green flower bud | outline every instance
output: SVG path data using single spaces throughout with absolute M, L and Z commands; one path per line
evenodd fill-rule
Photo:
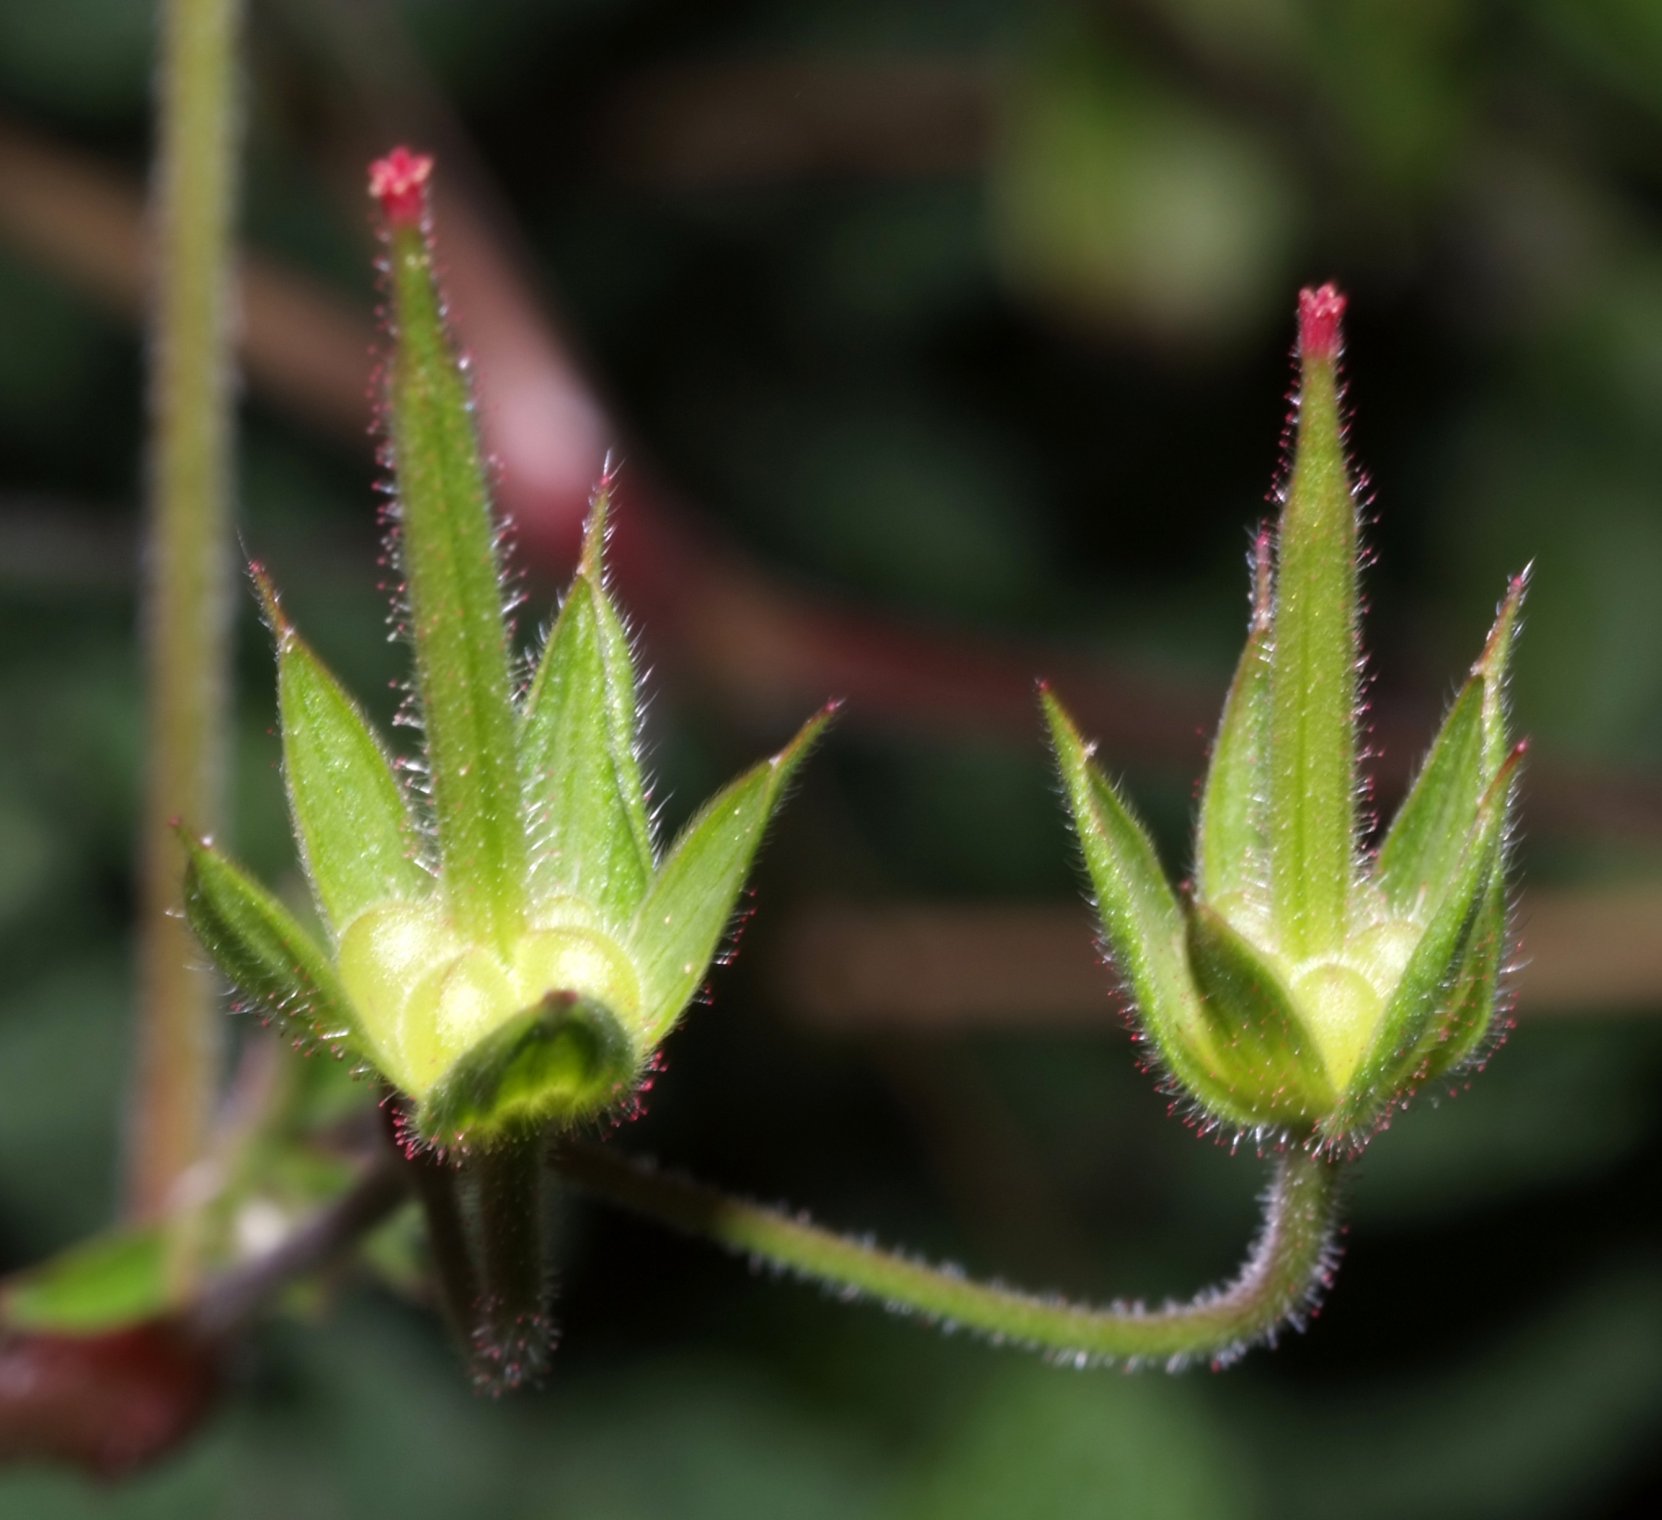
M 294 830 L 329 943 L 321 945 L 281 904 L 208 842 L 188 840 L 187 912 L 199 938 L 247 1002 L 309 1046 L 323 1046 L 377 1073 L 400 1094 L 419 1138 L 447 1147 L 483 1148 L 589 1118 L 627 1099 L 707 974 L 774 808 L 832 711 L 814 716 L 791 744 L 720 792 L 668 850 L 660 853 L 639 767 L 636 678 L 628 639 L 605 584 L 603 554 L 612 481 L 608 471 L 594 494 L 581 562 L 524 695 L 516 694 L 496 530 L 467 382 L 446 329 L 425 226 L 429 160 L 399 150 L 373 167 L 371 185 L 385 218 L 393 343 L 386 368 L 385 425 L 396 491 L 391 535 L 425 748 L 412 788 L 361 710 L 289 623 L 264 572 L 254 573 L 276 643 L 283 764 Z
M 1338 360 L 1344 299 L 1331 285 L 1300 294 L 1300 385 L 1294 446 L 1276 533 L 1262 532 L 1255 545 L 1249 636 L 1226 702 L 1200 802 L 1192 893 L 1180 897 L 1161 868 L 1147 834 L 1049 690 L 1042 698 L 1109 951 L 1169 1081 L 1195 1103 L 1204 1124 L 1356 1148 L 1423 1084 L 1446 1075 L 1481 1049 L 1493 1023 L 1507 942 L 1506 842 L 1514 779 L 1524 748 L 1507 740 L 1505 680 L 1527 576 L 1512 581 L 1491 634 L 1375 855 L 1363 849 L 1358 801 L 1358 530 L 1355 498 L 1342 443 Z

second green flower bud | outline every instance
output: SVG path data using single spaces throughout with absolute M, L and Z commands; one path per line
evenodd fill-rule
M 1358 516 L 1343 449 L 1337 364 L 1343 299 L 1331 286 L 1301 294 L 1300 380 L 1294 449 L 1276 534 L 1261 533 L 1254 548 L 1252 614 L 1247 643 L 1227 699 L 1200 805 L 1192 893 L 1180 896 L 1161 869 L 1151 841 L 1058 701 L 1047 690 L 1043 700 L 1108 946 L 1146 1034 L 1175 1088 L 1196 1104 L 1205 1123 L 1355 1148 L 1415 1091 L 1474 1056 L 1491 1032 L 1507 942 L 1506 841 L 1514 776 L 1523 749 L 1507 739 L 1504 683 L 1526 579 L 1512 582 L 1490 636 L 1376 854 L 1364 851 L 1359 814 Z

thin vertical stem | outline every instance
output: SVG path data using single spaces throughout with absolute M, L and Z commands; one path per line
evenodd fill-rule
M 436 1153 L 409 1143 L 406 1115 L 396 1106 L 398 1101 L 390 1097 L 383 1102 L 389 1142 L 400 1159 L 409 1186 L 423 1211 L 429 1248 L 443 1308 L 453 1331 L 464 1344 L 469 1342 L 480 1293 L 478 1274 L 470 1247 L 461 1202 L 458 1171 Z
M 157 169 L 153 187 L 154 249 L 150 398 L 151 446 L 145 608 L 148 706 L 148 773 L 140 837 L 140 947 L 137 1067 L 127 1184 L 129 1212 L 153 1218 L 177 1203 L 176 1183 L 203 1150 L 219 1058 L 214 984 L 180 916 L 183 865 L 170 822 L 182 817 L 199 831 L 219 821 L 226 725 L 228 549 L 231 487 L 230 238 L 235 186 L 235 63 L 242 0 L 166 0 L 162 8 Z
M 472 1196 L 481 1292 L 470 1333 L 473 1379 L 480 1391 L 494 1395 L 537 1384 L 547 1375 L 555 1337 L 549 1302 L 552 1287 L 546 1214 L 549 1178 L 545 1140 L 539 1135 L 516 1138 L 470 1158 L 463 1164 Z
M 463 1345 L 477 1390 L 495 1396 L 540 1383 L 548 1372 L 556 1335 L 550 1312 L 552 1277 L 547 1211 L 551 1190 L 546 1137 L 539 1132 L 518 1135 L 456 1160 L 414 1143 L 407 1115 L 390 1100 L 386 1107 L 389 1140 L 401 1158 L 401 1169 L 424 1214 L 434 1270 L 447 1317 Z

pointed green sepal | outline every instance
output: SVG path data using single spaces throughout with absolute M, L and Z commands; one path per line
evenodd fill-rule
M 1187 964 L 1183 913 L 1144 828 L 1092 760 L 1093 747 L 1087 744 L 1062 705 L 1047 688 L 1041 688 L 1041 700 L 1109 955 L 1135 1010 L 1139 1025 L 1171 1076 L 1216 1118 L 1251 1128 L 1261 1121 L 1252 1108 L 1241 1104 L 1228 1083 L 1213 1069 L 1204 1013 Z
M 1197 895 L 1204 901 L 1261 895 L 1270 882 L 1266 814 L 1270 788 L 1269 761 L 1270 649 L 1273 609 L 1271 546 L 1268 532 L 1260 532 L 1254 543 L 1252 609 L 1247 641 L 1235 672 L 1213 748 L 1202 797 L 1197 834 Z
M 470 388 L 446 329 L 428 241 L 421 222 L 387 210 L 393 340 L 386 365 L 385 426 L 396 489 L 395 555 L 403 577 L 404 616 L 413 649 L 436 827 L 442 889 L 454 920 L 465 935 L 504 947 L 523 922 L 526 848 L 502 577 L 485 467 L 476 430 Z
M 1342 439 L 1337 362 L 1343 296 L 1330 286 L 1300 293 L 1301 377 L 1292 465 L 1278 528 L 1270 712 L 1270 832 L 1272 902 L 1286 950 L 1296 957 L 1335 951 L 1345 935 L 1356 856 L 1357 808 L 1358 524 Z
M 1502 997 L 1501 978 L 1510 942 L 1510 930 L 1504 853 L 1491 874 L 1464 956 L 1458 986 L 1446 1013 L 1422 1037 L 1413 1066 L 1424 1073 L 1424 1081 L 1439 1078 L 1455 1070 L 1482 1049 L 1493 1028 Z
M 1237 1097 L 1237 1106 L 1253 1111 L 1264 1124 L 1313 1124 L 1332 1109 L 1336 1095 L 1317 1044 L 1303 1025 L 1282 975 L 1220 914 L 1202 903 L 1190 907 L 1187 916 L 1188 958 L 1209 1035 L 1214 1067 Z
M 1449 711 L 1380 849 L 1375 876 L 1390 906 L 1397 912 L 1413 912 L 1417 906 L 1436 901 L 1459 859 L 1478 807 L 1509 753 L 1505 715 L 1505 677 L 1527 582 L 1527 572 L 1513 579 L 1481 655 Z
M 639 1057 L 613 1014 L 603 1005 L 574 991 L 550 991 L 537 1003 L 501 1025 L 467 1051 L 435 1085 L 415 1114 L 422 1137 L 438 1145 L 490 1146 L 506 1138 L 524 1136 L 549 1126 L 564 1128 L 605 1111 L 630 1089 L 639 1069 Z
M 328 956 L 279 901 L 212 845 L 182 835 L 188 858 L 184 892 L 186 916 L 204 948 L 241 996 L 298 1042 L 373 1061 L 376 1054 Z
M 532 885 L 535 896 L 573 894 L 597 905 L 614 926 L 629 924 L 651 881 L 655 863 L 650 825 L 638 759 L 635 672 L 627 635 L 605 588 L 602 558 L 610 481 L 603 481 L 592 505 L 581 564 L 548 639 L 525 705 L 520 744 L 532 840 Z
M 1512 578 L 1474 674 L 1481 673 L 1484 683 L 1483 723 L 1484 729 L 1484 761 L 1486 782 L 1492 782 L 1506 763 L 1512 747 L 1508 734 L 1507 709 L 1507 684 L 1511 657 L 1532 572 L 1532 566 Z
M 1481 1004 L 1485 1028 L 1494 1008 L 1500 950 L 1492 915 L 1497 874 L 1504 871 L 1504 846 L 1510 795 L 1524 746 L 1516 747 L 1486 793 L 1464 838 L 1458 864 L 1384 1008 L 1370 1045 L 1348 1082 L 1342 1102 L 1322 1126 L 1331 1138 L 1362 1136 L 1390 1106 L 1427 1077 L 1427 1053 L 1434 1051 L 1453 1020 L 1468 1048 L 1474 1037 L 1470 1028 Z
M 651 1046 L 664 1038 L 696 993 L 730 923 L 765 829 L 791 778 L 833 717 L 838 704 L 830 704 L 806 723 L 789 745 L 730 784 L 689 822 L 665 858 L 637 914 L 630 936 L 642 974 L 642 998 L 645 1011 L 644 1042 Z
M 1485 789 L 1483 731 L 1484 682 L 1475 676 L 1463 687 L 1453 704 L 1380 849 L 1375 876 L 1392 910 L 1412 914 L 1438 899 L 1466 847 L 1467 835 Z
M 285 617 L 269 579 L 255 566 L 253 573 L 277 647 L 280 724 L 285 777 L 295 834 L 322 916 L 336 935 L 365 909 L 388 899 L 420 900 L 432 892 L 432 879 L 420 864 L 421 842 L 406 797 L 386 751 L 364 714 Z

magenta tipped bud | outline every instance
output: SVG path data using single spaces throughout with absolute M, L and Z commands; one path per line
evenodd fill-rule
M 449 1193 L 465 1240 L 439 1262 L 458 1321 L 471 1334 L 481 1381 L 494 1392 L 538 1381 L 553 1346 L 541 1197 L 550 1138 L 608 1112 L 626 1112 L 657 1063 L 656 1051 L 694 997 L 727 938 L 766 826 L 836 703 L 811 719 L 789 745 L 730 784 L 661 852 L 639 763 L 638 686 L 629 637 L 607 590 L 603 559 L 607 503 L 618 465 L 610 455 L 596 497 L 584 556 L 525 691 L 510 649 L 511 604 L 467 373 L 451 340 L 427 231 L 432 158 L 400 146 L 370 167 L 368 187 L 383 217 L 389 341 L 383 381 L 387 453 L 396 485 L 390 557 L 399 580 L 399 621 L 412 644 L 424 750 L 419 763 L 390 753 L 369 718 L 291 626 L 261 565 L 248 567 L 276 641 L 279 717 L 291 821 L 322 920 L 320 937 L 208 840 L 185 839 L 184 910 L 203 945 L 249 1006 L 282 1026 L 296 1046 L 347 1055 L 398 1093 L 398 1143 L 450 1152 L 434 1197 Z M 450 1204 L 427 1202 L 447 1235 Z
M 1318 287 L 1301 289 L 1299 297 L 1299 353 L 1307 361 L 1333 360 L 1342 346 L 1342 320 L 1348 300 L 1337 286 L 1330 282 Z
M 369 167 L 368 189 L 371 196 L 377 201 L 389 227 L 419 226 L 426 211 L 427 188 L 434 162 L 430 155 L 416 153 L 401 144 L 384 157 L 373 162 Z
M 1344 453 L 1336 367 L 1346 298 L 1331 284 L 1299 293 L 1300 388 L 1290 469 L 1277 530 L 1254 539 L 1252 617 L 1202 790 L 1192 891 L 1177 892 L 1161 870 L 1152 841 L 1055 698 L 1042 694 L 1108 947 L 1170 1081 L 1213 1122 L 1338 1150 L 1358 1149 L 1419 1086 L 1442 1078 L 1482 1049 L 1494 1025 L 1499 977 L 1507 956 L 1506 827 L 1522 747 L 1508 737 L 1503 686 L 1524 586 L 1514 579 L 1489 638 L 1376 853 L 1364 850 L 1357 812 L 1359 559 L 1355 494 Z

